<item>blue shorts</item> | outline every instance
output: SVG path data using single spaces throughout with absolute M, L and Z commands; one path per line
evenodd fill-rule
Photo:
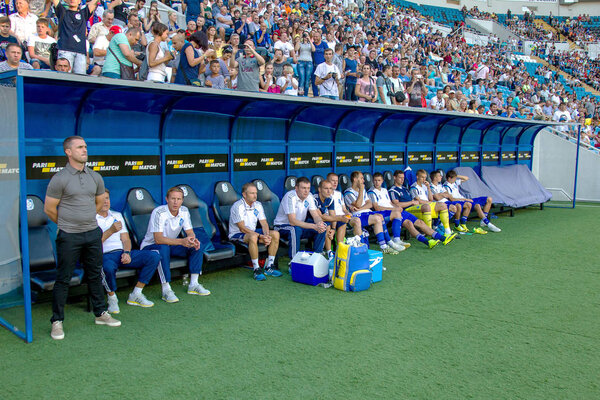
M 404 222 L 404 220 L 408 220 L 410 221 L 414 224 L 418 219 L 417 217 L 410 213 L 406 211 L 402 211 L 402 218 Z
M 242 243 L 246 234 L 241 232 L 233 235 L 229 238 L 231 240 L 242 241 Z M 259 228 L 255 230 L 256 233 L 261 234 L 263 233 L 262 229 L 260 228 Z
M 353 217 L 359 218 L 361 223 L 361 227 L 364 229 L 365 228 L 369 225 L 368 220 L 371 215 L 376 214 L 376 212 L 368 211 L 370 212 L 362 212 L 359 216 L 353 215 Z
M 479 204 L 482 208 L 486 205 L 488 196 L 483 196 L 481 197 L 477 197 L 473 199 L 473 204 Z
M 385 210 L 381 211 L 377 211 L 374 213 L 377 213 L 383 216 L 386 223 L 390 221 L 391 212 L 393 212 L 390 210 Z

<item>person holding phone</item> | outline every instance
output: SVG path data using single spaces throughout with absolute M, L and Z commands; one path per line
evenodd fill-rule
M 411 73 L 411 80 L 408 85 L 406 90 L 409 96 L 409 106 L 414 107 L 423 108 L 423 99 L 427 96 L 428 90 L 424 82 L 423 77 L 417 69 L 413 69 Z
M 318 86 L 319 90 L 319 96 L 335 100 L 339 100 L 339 91 L 338 87 L 341 74 L 338 67 L 333 62 L 333 50 L 328 48 L 324 52 L 325 62 L 318 65 L 314 72 L 315 78 L 315 82 Z

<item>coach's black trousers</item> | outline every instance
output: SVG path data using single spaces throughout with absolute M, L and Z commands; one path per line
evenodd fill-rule
M 51 322 L 64 320 L 64 308 L 68 297 L 69 283 L 78 260 L 83 267 L 89 289 L 93 311 L 96 316 L 100 316 L 106 309 L 106 305 L 101 278 L 102 262 L 103 257 L 102 246 L 102 231 L 99 227 L 93 230 L 81 233 L 68 233 L 60 230 L 56 240 L 57 262 L 57 276 L 53 291 L 53 314 Z

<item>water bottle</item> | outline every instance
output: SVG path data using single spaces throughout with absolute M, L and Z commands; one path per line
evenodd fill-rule
M 184 274 L 182 280 L 182 285 L 185 287 L 189 286 L 190 281 L 189 278 L 189 274 Z

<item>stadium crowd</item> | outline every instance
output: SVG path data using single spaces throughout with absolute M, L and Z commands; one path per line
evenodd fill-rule
M 596 96 L 580 98 L 570 95 L 552 73 L 546 74 L 543 82 L 528 73 L 523 63 L 516 63 L 506 45 L 493 40 L 486 46 L 470 45 L 458 34 L 444 37 L 417 11 L 384 1 L 271 1 L 234 2 L 189 0 L 181 4 L 169 3 L 186 13 L 187 26 L 178 26 L 176 13 L 170 12 L 166 20 L 161 19 L 157 1 L 152 1 L 147 9 L 145 0 L 137 0 L 132 7 L 120 1 L 93 0 L 89 2 L 52 0 L 42 5 L 25 0 L 2 2 L 0 22 L 0 71 L 22 68 L 47 69 L 121 79 L 135 79 L 247 91 L 257 91 L 297 96 L 317 96 L 354 101 L 521 118 L 562 121 L 584 121 L 587 127 L 585 140 L 592 144 L 599 144 L 600 112 Z M 562 68 L 571 67 L 576 78 L 598 87 L 598 70 L 596 61 L 577 63 L 567 54 L 550 52 L 550 62 Z M 526 19 L 506 18 L 527 30 L 533 29 L 532 16 Z M 571 32 L 579 26 L 570 24 Z M 473 8 L 469 13 L 482 14 Z

